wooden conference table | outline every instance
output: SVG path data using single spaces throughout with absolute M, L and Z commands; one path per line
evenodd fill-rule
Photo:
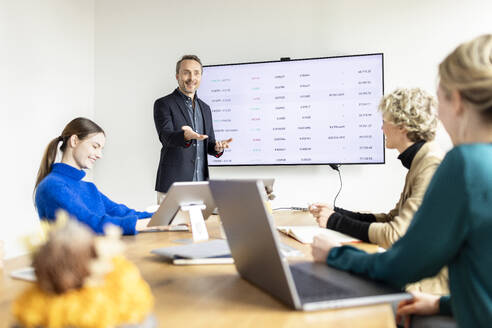
M 149 232 L 131 236 L 124 236 L 123 239 L 127 246 L 125 254 L 140 270 L 143 277 L 149 284 L 155 299 L 154 313 L 159 323 L 159 327 L 286 327 L 373 327 L 382 328 L 395 326 L 392 310 L 389 304 L 312 312 L 300 312 L 292 310 L 262 291 L 239 277 L 233 265 L 175 266 L 162 261 L 149 252 L 156 248 L 178 245 L 172 241 L 191 237 L 190 232 Z M 10 310 L 12 301 L 30 283 L 12 279 L 7 274 L 12 270 L 29 265 L 29 259 L 25 256 L 6 261 L 4 270 L 0 272 L 0 327 L 9 327 L 13 320 Z M 309 214 L 300 212 L 278 212 L 274 215 L 277 225 L 315 225 L 314 221 Z M 301 244 L 287 236 L 282 236 L 283 242 L 300 250 L 307 255 L 301 260 L 311 260 L 310 246 Z M 220 232 L 218 218 L 211 217 L 206 223 L 211 237 L 219 237 Z

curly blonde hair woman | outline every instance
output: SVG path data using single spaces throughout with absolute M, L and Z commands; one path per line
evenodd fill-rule
M 409 170 L 406 176 L 403 191 L 395 207 L 387 213 L 371 214 L 354 212 L 326 204 L 318 203 L 311 205 L 310 211 L 320 226 L 345 233 L 366 242 L 377 244 L 384 248 L 389 248 L 404 235 L 421 203 L 428 185 L 443 156 L 438 146 L 432 141 L 435 136 L 437 124 L 437 102 L 431 94 L 419 88 L 399 88 L 384 96 L 380 102 L 379 108 L 383 116 L 383 124 L 382 128 L 386 138 L 386 147 L 390 149 L 397 149 L 403 166 Z M 419 291 L 442 295 L 449 293 L 447 272 L 444 270 L 435 277 L 407 286 L 408 291 Z
M 435 138 L 437 123 L 437 103 L 433 96 L 427 92 L 419 88 L 408 89 L 400 88 L 388 95 L 384 96 L 380 103 L 379 108 L 383 115 L 385 121 L 389 121 L 398 126 L 406 129 L 408 139 L 412 142 L 427 141 L 431 141 Z
M 344 247 L 324 237 L 315 237 L 312 250 L 314 259 L 335 267 L 360 274 L 395 285 L 400 286 L 434 275 L 446 265 L 449 269 L 451 296 L 440 297 L 419 293 L 415 294 L 412 300 L 402 302 L 399 306 L 398 315 L 420 314 L 424 315 L 440 313 L 454 316 L 460 327 L 488 327 L 492 321 L 492 261 L 489 253 L 492 248 L 492 165 L 492 33 L 462 44 L 446 57 L 439 67 L 438 108 L 439 116 L 455 147 L 449 151 L 433 177 L 422 203 L 406 234 L 385 253 L 370 255 L 350 247 Z M 409 327 L 410 319 L 406 316 L 405 325 Z

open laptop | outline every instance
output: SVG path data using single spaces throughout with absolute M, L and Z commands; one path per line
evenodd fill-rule
M 214 200 L 210 192 L 208 181 L 201 181 L 199 182 L 174 182 L 157 210 L 152 217 L 147 227 L 158 226 L 164 226 L 172 224 L 185 223 L 183 222 L 174 222 L 175 216 L 183 205 L 203 204 L 207 207 L 202 211 L 204 219 L 207 219 L 212 213 L 215 208 Z
M 289 265 L 286 259 L 279 250 L 280 240 L 272 218 L 266 210 L 262 195 L 263 185 L 260 180 L 210 180 L 210 189 L 220 212 L 220 216 L 236 267 L 241 277 L 293 308 L 305 311 L 342 307 L 347 307 L 390 302 L 411 298 L 410 294 L 394 288 L 342 271 L 330 267 L 323 263 L 307 262 L 301 262 Z

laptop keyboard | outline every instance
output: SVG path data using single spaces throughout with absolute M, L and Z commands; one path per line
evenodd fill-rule
M 293 266 L 290 267 L 300 299 L 304 301 L 313 301 L 328 300 L 344 298 L 349 298 L 357 295 L 355 292 L 343 287 L 338 286 L 334 283 L 319 278 L 314 275 Z

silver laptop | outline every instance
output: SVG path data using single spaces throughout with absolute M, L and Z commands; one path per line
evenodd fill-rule
M 212 213 L 215 208 L 215 204 L 212 196 L 210 192 L 208 181 L 202 181 L 198 182 L 176 182 L 172 184 L 168 192 L 157 210 L 152 217 L 147 227 L 158 226 L 163 226 L 170 225 L 178 212 L 181 206 L 186 205 L 202 204 L 207 207 L 202 211 L 204 219 L 207 219 Z
M 271 216 L 267 211 L 262 197 L 263 183 L 258 180 L 210 180 L 210 189 L 220 212 L 220 216 L 236 267 L 241 277 L 293 308 L 305 311 L 342 307 L 348 307 L 390 302 L 412 298 L 409 294 L 397 289 L 342 271 L 330 267 L 324 263 L 300 262 L 290 265 L 279 250 L 280 240 Z

